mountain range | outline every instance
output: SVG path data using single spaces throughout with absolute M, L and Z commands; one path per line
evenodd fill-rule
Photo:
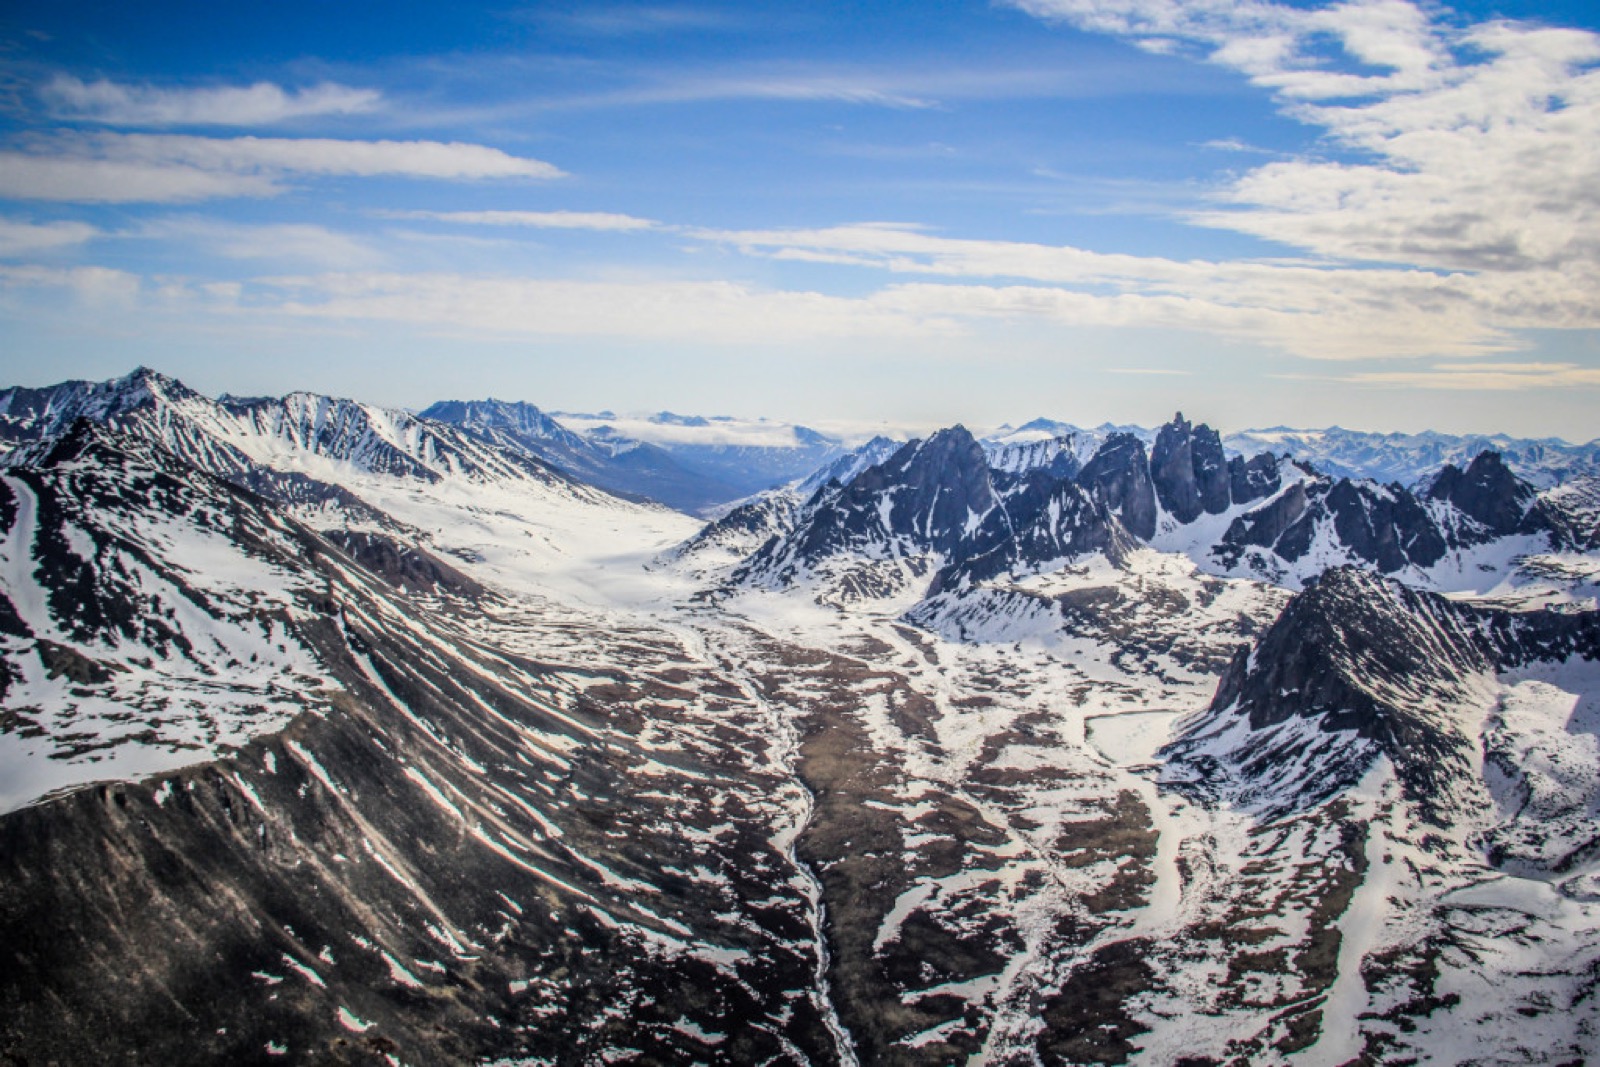
M 419 415 L 309 394 L 214 400 L 147 369 L 116 381 L 0 392 L 0 396 L 0 1049 L 12 1062 L 1174 1064 L 1583 1063 L 1600 1044 L 1600 485 L 1581 461 L 1504 449 L 1436 453 L 1378 482 L 1275 441 L 1257 452 L 1181 415 L 1153 431 L 1046 423 L 981 438 L 956 425 L 912 441 L 843 442 L 661 414 L 654 444 L 623 419 L 555 419 L 526 404 L 445 401 Z

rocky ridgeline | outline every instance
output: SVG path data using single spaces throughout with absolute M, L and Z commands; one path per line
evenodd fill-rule
M 785 587 L 834 557 L 853 556 L 879 563 L 904 559 L 920 567 L 937 558 L 943 568 L 931 576 L 931 589 L 992 577 L 1044 559 L 1066 559 L 1094 552 L 1115 555 L 1135 545 L 1104 503 L 1070 480 L 1055 478 L 1044 468 L 1013 475 L 990 468 L 983 447 L 959 425 L 905 446 L 881 464 L 867 468 L 845 485 L 833 481 L 821 488 L 803 508 L 788 533 L 770 539 L 736 572 L 735 582 Z
M 1013 446 L 987 452 L 960 426 L 908 444 L 881 462 L 820 486 L 808 501 L 767 525 L 774 531 L 735 576 L 736 583 L 785 588 L 827 569 L 824 585 L 837 585 L 852 559 L 879 572 L 892 560 L 914 565 L 913 577 L 926 576 L 927 592 L 1096 554 L 1115 560 L 1140 543 L 1193 542 L 1184 547 L 1203 567 L 1223 573 L 1257 576 L 1294 586 L 1329 567 L 1347 562 L 1426 581 L 1426 572 L 1476 549 L 1504 541 L 1513 552 L 1581 550 L 1594 535 L 1576 493 L 1539 495 L 1490 451 L 1478 456 L 1463 470 L 1447 465 L 1424 491 L 1331 478 L 1281 457 L 1225 457 L 1218 432 L 1179 416 L 1159 430 L 1150 449 L 1131 433 L 1111 433 L 1080 468 L 1065 440 Z M 727 520 L 749 528 L 762 503 L 756 500 Z
M 682 510 L 692 511 L 741 496 L 740 488 L 703 472 L 688 469 L 663 448 L 644 442 L 609 443 L 590 439 L 569 430 L 530 403 L 491 400 L 481 401 L 443 401 L 422 410 L 421 417 L 469 430 L 504 447 L 533 454 L 571 476 L 630 499 L 651 499 Z
M 1318 804 L 1359 782 L 1379 754 L 1391 759 L 1411 796 L 1430 820 L 1447 826 L 1473 814 L 1470 793 L 1481 757 L 1478 733 L 1483 715 L 1495 699 L 1494 677 L 1535 664 L 1600 659 L 1600 612 L 1593 610 L 1509 610 L 1457 601 L 1411 588 L 1354 566 L 1331 568 L 1295 598 L 1254 646 L 1242 646 L 1220 681 L 1209 711 L 1191 724 L 1167 752 L 1169 780 L 1217 792 L 1220 783 L 1251 804 L 1278 815 Z M 1284 769 L 1302 764 L 1309 750 L 1317 757 L 1302 776 L 1284 776 Z
M 617 1048 L 650 1048 L 665 1061 L 832 1060 L 838 1047 L 816 998 L 815 905 L 779 832 L 790 824 L 789 786 L 769 753 L 774 724 L 726 678 L 708 675 L 660 633 L 590 627 L 579 664 L 536 660 L 511 650 L 544 627 L 563 633 L 548 607 L 528 613 L 400 538 L 346 531 L 319 535 L 261 496 L 206 474 L 144 437 L 79 419 L 64 436 L 39 442 L 0 475 L 0 692 L 9 757 L 36 746 L 21 772 L 48 774 L 30 796 L 14 773 L 2 784 L 8 810 L 0 821 L 0 1056 L 17 1063 L 191 1062 L 466 1063 L 501 1057 L 605 1061 Z

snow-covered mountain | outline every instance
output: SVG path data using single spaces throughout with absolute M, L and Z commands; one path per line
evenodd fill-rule
M 990 468 L 983 448 L 960 426 L 904 446 L 881 464 L 864 469 L 846 485 L 833 481 L 818 491 L 795 522 L 793 532 L 766 542 L 737 573 L 734 580 L 769 587 L 785 587 L 812 580 L 823 581 L 825 598 L 836 602 L 887 596 L 966 581 L 1036 561 L 1070 559 L 1091 552 L 1117 553 L 1133 543 L 1108 510 L 1075 484 L 1037 470 L 1016 478 Z
M 1447 464 L 1463 468 L 1483 451 L 1495 451 L 1523 479 L 1542 489 L 1561 484 L 1580 476 L 1600 475 L 1600 440 L 1576 445 L 1555 438 L 1529 439 L 1502 435 L 1452 435 L 1429 431 L 1414 434 L 1362 432 L 1333 427 L 1317 430 L 1279 427 L 1230 433 L 1223 441 L 1228 450 L 1249 456 L 1263 452 L 1290 455 L 1331 476 L 1399 484 L 1410 487 L 1429 479 Z
M 1200 1064 L 1583 1062 L 1600 1036 L 1600 854 L 1592 814 L 1600 800 L 1600 488 L 1582 478 L 1539 491 L 1495 454 L 1475 456 L 1410 487 L 1330 476 L 1281 457 L 1230 455 L 1216 432 L 1178 417 L 1151 434 L 1038 427 L 1035 441 L 979 441 L 958 426 L 906 444 L 881 441 L 707 523 L 596 490 L 537 458 L 567 431 L 525 405 L 425 418 L 329 398 L 207 399 L 147 371 L 115 383 L 2 393 L 8 453 L 0 474 L 0 1049 L 14 1062 Z
M 1414 489 L 1433 478 L 1446 464 L 1464 468 L 1483 451 L 1496 451 L 1518 476 L 1539 488 L 1549 488 L 1585 476 L 1600 476 L 1600 440 L 1576 445 L 1557 438 L 1531 439 L 1501 434 L 1455 435 L 1429 431 L 1413 434 L 1358 431 L 1341 428 L 1303 429 L 1280 426 L 1236 431 L 1221 437 L 1228 456 L 1285 455 L 1332 477 L 1397 484 Z M 1057 420 L 1038 418 L 1019 427 L 1002 426 L 984 438 L 985 446 L 997 457 L 1009 448 L 1013 457 L 994 464 L 1010 470 L 1029 456 L 1028 446 L 1047 446 L 1051 441 L 1070 440 L 1081 466 L 1113 433 L 1131 434 L 1150 447 L 1158 430 L 1106 423 L 1090 429 Z M 1045 463 L 1059 448 L 1047 451 Z
M 307 393 L 293 393 L 281 398 L 210 399 L 152 370 L 142 368 L 124 378 L 102 383 L 70 382 L 44 389 L 11 389 L 0 393 L 0 435 L 14 445 L 64 434 L 79 418 L 111 425 L 158 444 L 198 468 L 227 479 L 259 467 L 331 480 L 350 475 L 397 477 L 429 484 L 451 479 L 485 482 L 527 481 L 585 491 L 536 457 L 493 447 L 453 427 L 401 411 Z
M 491 400 L 483 401 L 443 401 L 424 409 L 421 416 L 470 430 L 508 447 L 525 450 L 578 479 L 621 495 L 654 500 L 683 511 L 696 512 L 747 495 L 744 483 L 734 484 L 714 475 L 693 470 L 678 462 L 668 450 L 647 442 L 601 435 L 583 436 L 573 432 L 529 403 Z
M 982 446 L 960 427 L 911 443 L 844 483 L 832 480 L 798 508 L 786 501 L 783 522 L 762 525 L 780 536 L 757 547 L 733 580 L 771 588 L 817 580 L 820 595 L 834 603 L 863 596 L 936 593 L 955 579 L 969 581 L 1021 567 L 1049 567 L 1087 553 L 1119 553 L 1133 541 L 1184 554 L 1213 574 L 1253 577 L 1295 588 L 1333 566 L 1352 563 L 1435 588 L 1484 590 L 1527 579 L 1530 560 L 1548 574 L 1563 553 L 1586 552 L 1592 514 L 1587 480 L 1542 494 L 1514 475 L 1494 452 L 1481 453 L 1464 471 L 1448 464 L 1423 491 L 1334 477 L 1269 454 L 1227 457 L 1217 432 L 1179 416 L 1156 432 L 1149 448 L 1135 435 L 1113 432 L 1081 466 L 1061 437 L 1035 443 L 1055 457 L 1042 463 L 1011 463 L 1016 451 Z M 1041 534 L 1041 516 L 1048 516 L 1051 533 Z M 739 519 L 749 526 L 750 508 Z

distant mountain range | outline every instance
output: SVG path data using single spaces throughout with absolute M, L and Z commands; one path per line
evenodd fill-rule
M 1222 445 L 1228 454 L 1249 457 L 1264 453 L 1284 455 L 1311 465 L 1323 474 L 1414 487 L 1450 463 L 1463 468 L 1483 451 L 1495 451 L 1520 477 L 1544 489 L 1584 474 L 1600 474 L 1600 439 L 1583 444 L 1572 444 L 1557 438 L 1530 439 L 1501 434 L 1456 435 L 1427 431 L 1413 434 L 1368 432 L 1332 427 L 1325 429 L 1276 428 L 1243 430 L 1222 435 Z M 1112 433 L 1127 433 L 1151 445 L 1157 430 L 1134 426 L 1105 424 L 1090 429 L 1040 417 L 1019 427 L 1003 426 L 983 439 L 991 449 L 1018 448 L 1069 438 L 1083 460 Z
M 1451 435 L 1428 431 L 1414 434 L 1361 432 L 1334 427 L 1322 430 L 1300 430 L 1276 427 L 1264 430 L 1249 430 L 1227 435 L 1223 444 L 1231 451 L 1247 455 L 1270 452 L 1289 455 L 1333 476 L 1367 479 L 1412 487 L 1450 463 L 1462 468 L 1483 451 L 1495 451 L 1520 477 L 1541 488 L 1562 484 L 1578 476 L 1600 474 L 1600 440 L 1575 445 L 1556 438 L 1528 439 L 1499 434 L 1481 435 Z

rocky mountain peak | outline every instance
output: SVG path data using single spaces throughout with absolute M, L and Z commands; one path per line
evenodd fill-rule
M 1430 499 L 1447 501 L 1497 535 L 1507 535 L 1517 530 L 1536 495 L 1534 488 L 1517 477 L 1505 463 L 1499 451 L 1485 450 L 1476 456 L 1464 471 L 1448 463 L 1435 479 L 1427 494 Z
M 1132 434 L 1119 432 L 1110 435 L 1080 472 L 1077 480 L 1094 498 L 1118 515 L 1124 527 L 1136 537 L 1147 540 L 1154 535 L 1156 527 L 1156 497 L 1150 474 L 1150 463 L 1143 442 Z
M 531 441 L 550 441 L 572 449 L 583 449 L 587 445 L 578 435 L 569 430 L 531 403 L 519 401 L 504 401 L 491 398 L 479 401 L 440 401 L 421 411 L 421 417 L 454 425 L 478 432 L 502 432 Z
M 1192 426 L 1179 411 L 1172 420 L 1158 431 L 1150 456 L 1151 478 L 1158 498 L 1163 508 L 1183 523 L 1192 522 L 1202 514 L 1221 514 L 1230 505 L 1230 475 L 1219 433 L 1204 424 Z
M 1332 567 L 1295 597 L 1253 649 L 1242 649 L 1222 678 L 1207 716 L 1171 749 L 1179 760 L 1232 764 L 1246 792 L 1280 811 L 1319 802 L 1360 781 L 1376 754 L 1389 756 L 1412 796 L 1433 821 L 1449 824 L 1455 783 L 1471 778 L 1475 751 L 1465 725 L 1478 698 L 1472 683 L 1495 670 L 1491 652 L 1474 628 L 1441 597 L 1413 590 L 1361 567 Z M 1249 725 L 1244 739 L 1234 737 L 1220 754 L 1213 743 L 1242 721 Z
M 141 367 L 123 377 L 102 382 L 71 381 L 40 388 L 15 387 L 0 392 L 0 437 L 15 441 L 29 440 L 64 432 L 79 418 L 109 421 L 170 402 L 187 401 L 199 395 L 178 381 L 146 367 Z
M 845 489 L 840 505 L 862 512 L 863 520 L 874 517 L 880 496 L 887 500 L 888 534 L 911 537 L 931 550 L 949 553 L 964 534 L 970 514 L 984 515 L 998 502 L 984 451 L 970 432 L 960 425 L 939 431 L 924 440 L 910 442 L 881 464 L 863 471 Z

